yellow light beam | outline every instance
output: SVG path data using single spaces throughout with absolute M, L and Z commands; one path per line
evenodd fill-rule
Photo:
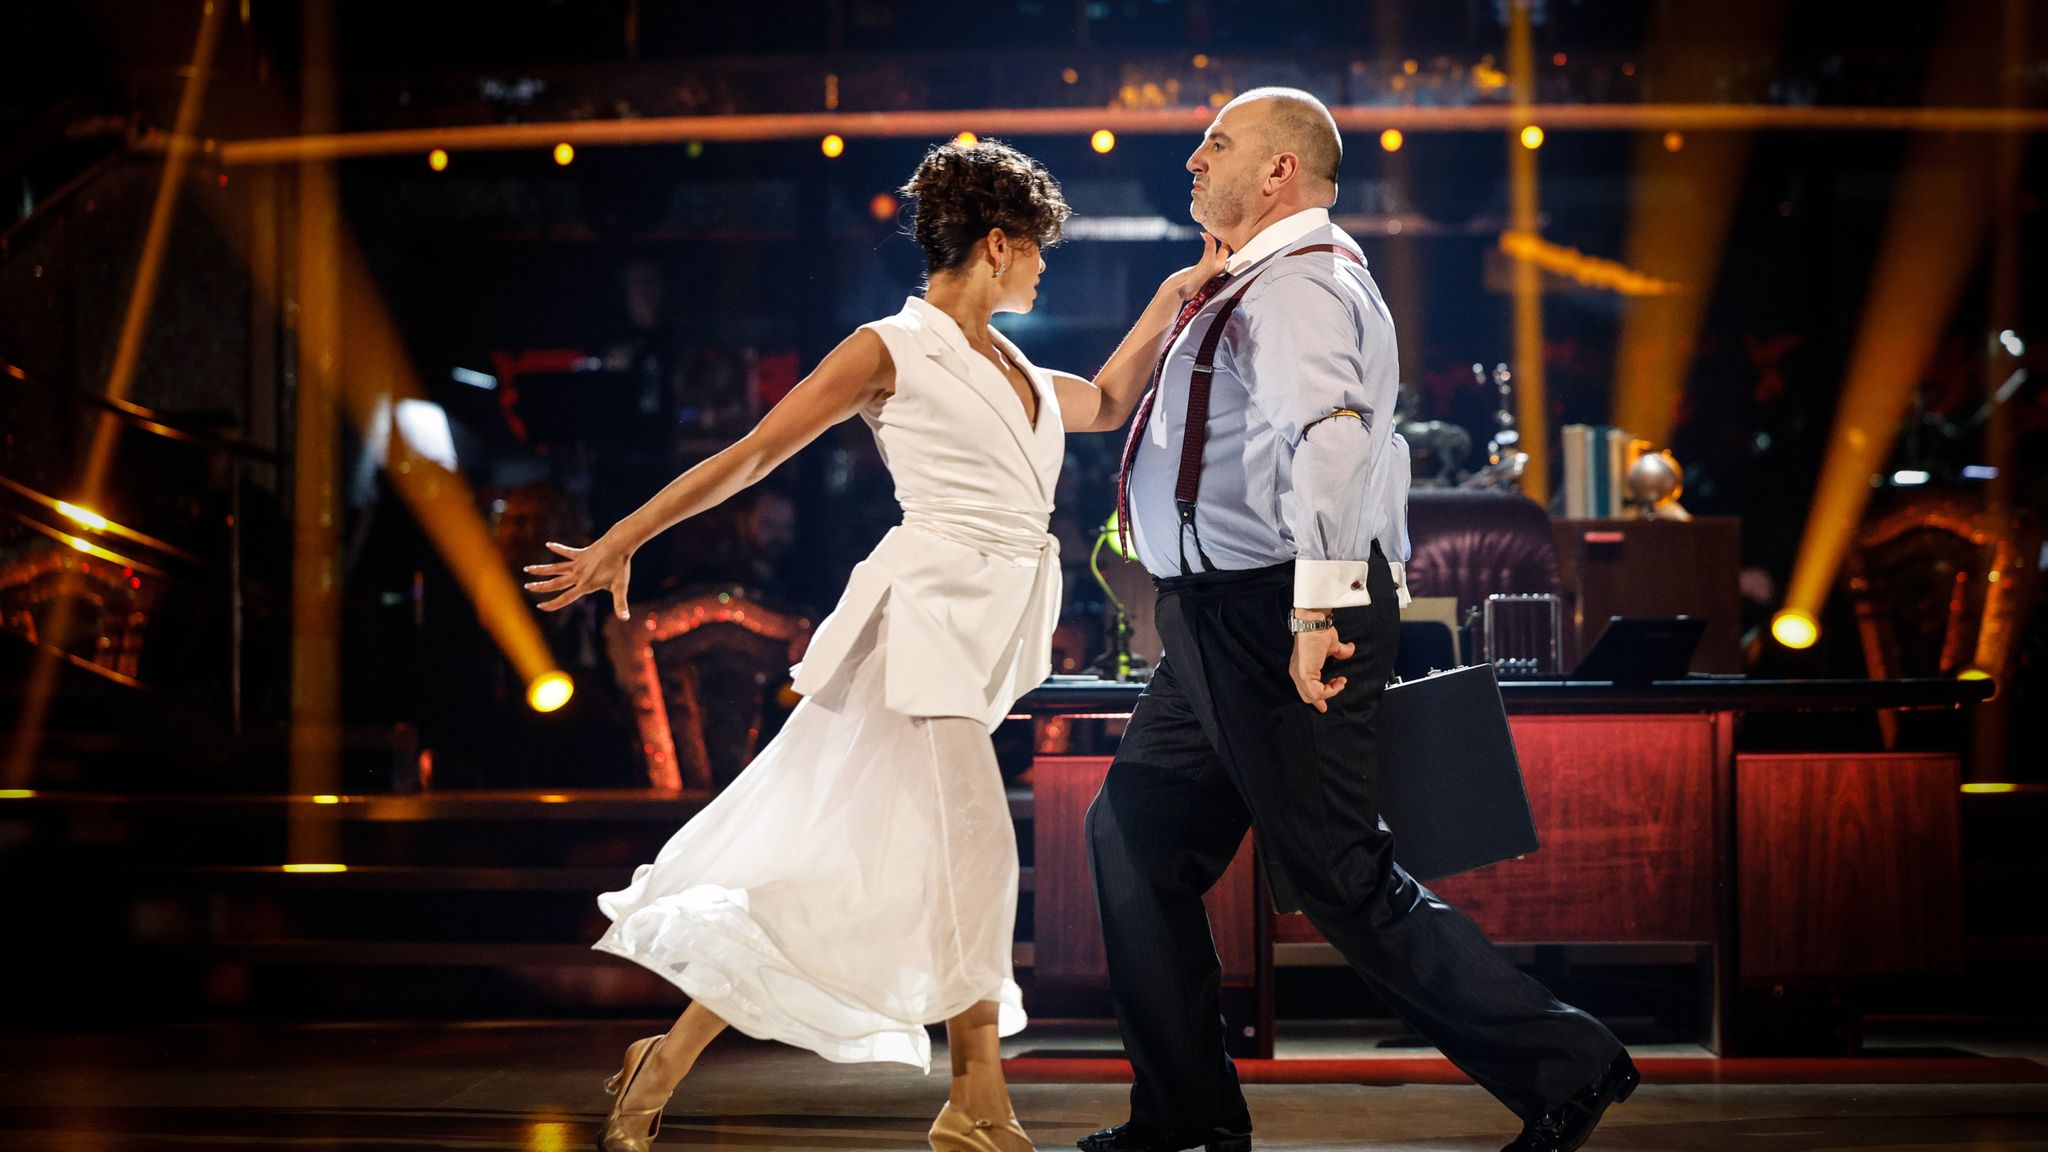
M 1893 197 L 1824 463 L 1787 592 L 1784 610 L 1818 618 L 1871 495 L 1870 477 L 1882 467 L 1896 439 L 1907 402 L 1937 344 L 1987 231 L 1997 181 L 1988 139 L 1924 134 L 1911 142 Z M 1982 39 L 1969 36 L 1962 22 L 1982 18 L 1986 6 L 1964 5 L 1949 9 L 1951 25 L 1929 71 L 1929 95 L 1938 99 L 1982 82 L 1982 64 L 1970 49 Z
M 107 519 L 96 512 L 55 498 L 0 475 L 0 490 L 10 491 L 23 498 L 56 512 L 60 515 L 98 534 L 128 540 L 152 549 L 162 554 L 176 557 L 198 567 L 213 567 L 198 555 L 161 539 Z
M 341 783 L 340 662 L 341 587 L 338 399 L 344 356 L 339 236 L 344 224 L 333 164 L 311 157 L 302 159 L 297 170 L 296 251 L 297 388 L 293 437 L 289 778 L 294 794 L 329 794 Z M 302 7 L 300 124 L 307 134 L 330 133 L 339 125 L 339 79 L 336 60 L 336 0 L 308 0 Z M 287 853 L 296 860 L 333 860 L 341 854 L 340 828 L 328 815 L 294 807 L 287 817 Z
M 1695 291 L 1625 301 L 1611 389 L 1610 422 L 1655 445 L 1668 445 L 1691 370 L 1700 328 L 1721 263 L 1755 134 L 1746 130 L 1699 133 L 1689 140 L 1671 124 L 1636 135 L 1625 263 L 1650 274 L 1695 286 Z M 1713 77 L 1741 73 L 1741 68 L 1707 66 L 1738 52 L 1766 53 L 1781 40 L 1783 7 L 1777 0 L 1722 0 L 1720 4 L 1664 6 L 1644 57 L 1648 67 L 1682 97 L 1706 96 Z M 1757 94 L 1739 90 L 1725 94 L 1740 99 Z
M 104 394 L 109 400 L 124 401 L 129 394 L 161 280 L 162 265 L 187 172 L 197 142 L 192 136 L 203 104 L 225 8 L 224 0 L 206 0 L 203 4 L 197 38 L 159 178 L 135 276 L 117 340 Z M 120 424 L 109 412 L 98 420 L 80 488 L 88 505 L 98 505 Z
M 1090 136 L 1098 129 L 1119 135 L 1199 135 L 1214 117 L 1213 108 L 1012 108 L 850 113 L 844 112 L 652 117 L 640 119 L 473 125 L 219 141 L 216 156 L 222 164 L 233 166 L 423 153 L 437 147 L 464 153 L 547 148 L 563 142 L 576 147 L 817 139 L 832 133 L 845 138 L 956 138 L 962 121 L 976 123 L 982 133 L 1009 136 Z M 1856 131 L 1926 133 L 2048 133 L 2048 110 L 1989 107 L 1842 107 L 1677 103 L 1635 104 L 1424 106 L 1340 106 L 1330 109 L 1341 131 L 1374 135 L 1390 127 L 1406 132 L 1517 132 L 1534 120 L 1548 133 L 1579 131 L 1684 132 L 1745 131 Z
M 1498 239 L 1499 250 L 1514 259 L 1531 263 L 1545 271 L 1567 277 L 1585 286 L 1607 290 L 1626 296 L 1662 296 L 1683 292 L 1686 286 L 1644 274 L 1616 261 L 1587 255 L 1574 248 L 1547 241 L 1538 236 L 1506 230 Z
M 341 399 L 358 428 L 369 431 L 377 420 L 389 421 L 386 474 L 476 609 L 480 621 L 526 684 L 555 671 L 553 658 L 535 620 L 534 610 L 493 541 L 465 477 L 416 452 L 394 423 L 399 401 L 425 398 L 425 392 L 407 354 L 402 339 L 359 246 L 344 236 L 336 238 L 340 299 L 346 302 L 347 363 L 340 382 Z
M 464 477 L 415 452 L 394 424 L 377 430 L 378 421 L 391 421 L 400 401 L 426 396 L 393 319 L 359 246 L 349 237 L 335 202 L 331 166 L 315 161 L 307 165 L 313 177 L 301 187 L 299 298 L 301 413 L 304 417 L 316 391 L 329 412 L 343 408 L 361 432 L 382 431 L 388 444 L 387 476 L 473 603 L 486 630 L 529 687 L 540 687 L 542 701 L 556 698 L 564 686 L 549 677 L 556 669 L 530 603 L 494 544 Z M 322 534 L 321 521 L 333 519 L 336 442 L 331 422 L 298 450 L 301 493 L 315 502 L 295 509 L 295 541 Z M 333 580 L 317 576 L 335 557 L 331 542 L 313 549 L 306 570 L 315 573 L 314 587 L 295 589 L 295 602 L 318 596 Z M 295 777 L 294 791 L 303 794 L 332 793 L 333 786 Z M 294 655 L 294 697 L 303 676 L 309 684 L 318 679 Z M 309 451 L 328 454 L 317 467 L 308 465 Z M 202 200 L 212 211 L 223 208 L 219 201 Z M 310 849 L 294 856 L 319 859 Z M 272 283 L 258 277 L 259 292 Z M 309 647 L 306 661 L 319 655 Z
M 104 396 L 115 407 L 125 404 L 159 284 L 162 261 L 190 157 L 197 144 L 192 135 L 204 97 L 225 8 L 224 0 L 206 0 L 202 8 L 192 59 L 171 134 L 165 145 L 165 158 Z M 72 625 L 76 599 L 62 596 L 46 624 L 44 640 L 32 662 L 22 693 L 22 702 L 0 770 L 0 783 L 23 786 L 32 780 L 61 661 Z M 77 489 L 88 507 L 103 505 L 100 495 L 120 426 L 113 412 L 104 412 L 97 421 Z
M 1514 370 L 1519 446 L 1529 457 L 1520 481 L 1524 495 L 1547 506 L 1550 490 L 1546 393 L 1543 354 L 1542 280 L 1540 270 L 1528 260 L 1517 260 L 1511 268 Z M 1530 6 L 1534 0 L 1508 0 L 1510 11 L 1508 55 L 1510 94 L 1507 144 L 1511 195 L 1510 230 L 1524 236 L 1537 237 L 1540 225 L 1536 144 L 1530 143 L 1535 78 Z M 1534 130 L 1537 144 L 1541 139 L 1541 130 Z

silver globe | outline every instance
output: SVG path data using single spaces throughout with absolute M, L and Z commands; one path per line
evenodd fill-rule
M 1625 481 L 1629 499 L 1645 509 L 1660 509 L 1667 505 L 1674 504 L 1683 491 L 1682 472 L 1675 458 L 1667 451 L 1645 452 L 1629 467 Z

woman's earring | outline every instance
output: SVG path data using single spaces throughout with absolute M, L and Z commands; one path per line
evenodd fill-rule
M 1005 264 L 995 269 L 993 273 L 994 277 L 999 279 L 1007 272 L 1007 265 Z

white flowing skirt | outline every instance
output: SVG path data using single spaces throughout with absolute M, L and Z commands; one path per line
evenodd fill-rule
M 942 1021 L 985 999 L 998 1002 L 1000 1034 L 1020 1032 L 1026 1017 L 1011 967 L 1019 872 L 1015 834 L 988 731 L 969 717 L 913 718 L 882 706 L 881 652 L 871 647 L 832 694 L 801 701 L 779 734 L 726 789 L 670 839 L 652 864 L 638 866 L 629 887 L 597 898 L 613 925 L 594 946 L 649 967 L 748 1036 L 802 1046 L 836 1062 L 894 1061 L 930 1070 L 929 1024 Z

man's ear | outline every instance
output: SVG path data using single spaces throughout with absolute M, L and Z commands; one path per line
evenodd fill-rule
M 1270 190 L 1276 191 L 1298 176 L 1300 163 L 1297 155 L 1290 152 L 1283 152 L 1275 156 L 1269 171 L 1268 182 Z

